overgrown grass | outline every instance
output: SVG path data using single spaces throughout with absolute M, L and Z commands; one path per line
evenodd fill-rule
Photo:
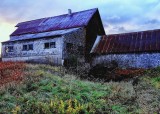
M 144 80 L 154 86 L 155 88 L 160 89 L 160 67 L 158 67 L 154 69 L 146 70 L 145 76 L 143 77 L 143 81 Z
M 143 109 L 139 105 L 137 101 L 137 95 L 135 90 L 131 82 L 110 82 L 106 83 L 102 82 L 95 82 L 86 80 L 82 80 L 75 76 L 66 74 L 62 76 L 59 76 L 60 67 L 54 67 L 47 65 L 36 65 L 28 64 L 26 70 L 26 75 L 22 83 L 16 85 L 12 82 L 4 87 L 1 87 L 0 94 L 0 113 L 12 113 L 17 114 L 21 113 L 34 114 L 50 114 L 54 113 L 63 114 L 92 114 L 96 113 L 100 114 L 103 113 L 107 114 L 109 113 L 120 114 L 124 114 L 128 113 L 133 114 L 145 113 Z

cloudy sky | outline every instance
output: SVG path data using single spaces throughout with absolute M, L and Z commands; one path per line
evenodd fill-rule
M 159 16 L 160 8 L 160 0 L 1 0 L 0 5 L 0 42 L 4 41 L 9 40 L 9 35 L 17 28 L 13 27 L 19 22 L 41 18 L 54 16 L 67 13 L 68 9 L 72 9 L 73 12 L 94 8 L 98 8 L 105 28 L 106 34 L 119 33 L 144 30 L 160 28 L 160 14 Z

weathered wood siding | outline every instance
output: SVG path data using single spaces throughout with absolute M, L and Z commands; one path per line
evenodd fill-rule
M 158 66 L 160 66 L 160 53 L 142 53 L 140 54 L 115 54 L 103 55 L 97 56 L 92 59 L 92 65 L 95 66 L 97 64 L 107 64 L 111 62 L 111 61 L 115 61 L 117 62 L 119 67 L 126 68 L 154 68 Z

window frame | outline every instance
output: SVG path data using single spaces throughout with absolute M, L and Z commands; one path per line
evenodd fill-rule
M 49 49 L 50 48 L 49 43 L 50 42 L 46 42 L 45 44 L 44 42 L 44 49 Z
M 23 44 L 22 51 L 28 51 L 33 50 L 33 44 Z M 30 50 L 30 45 L 32 48 Z M 23 47 L 26 46 L 25 48 Z
M 6 46 L 6 50 L 4 50 L 8 53 L 14 52 L 14 46 L 12 45 L 8 46 Z
M 33 50 L 33 44 L 28 44 L 28 50 Z M 30 48 L 30 46 L 31 46 L 31 47 Z
M 56 42 L 47 42 L 45 43 L 44 44 L 44 49 L 56 48 Z

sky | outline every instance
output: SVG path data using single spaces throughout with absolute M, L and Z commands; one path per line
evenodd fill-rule
M 72 9 L 72 12 L 75 12 L 94 8 L 98 8 L 100 13 L 104 28 L 105 28 L 106 34 L 107 34 L 130 32 L 148 30 L 156 29 L 160 29 L 160 14 L 159 16 L 160 8 L 160 0 L 1 0 L 0 3 L 0 42 L 6 41 L 9 40 L 9 36 L 16 28 L 15 26 L 17 23 L 32 20 L 47 17 L 58 16 L 56 15 L 66 14 L 68 11 L 68 9 Z

